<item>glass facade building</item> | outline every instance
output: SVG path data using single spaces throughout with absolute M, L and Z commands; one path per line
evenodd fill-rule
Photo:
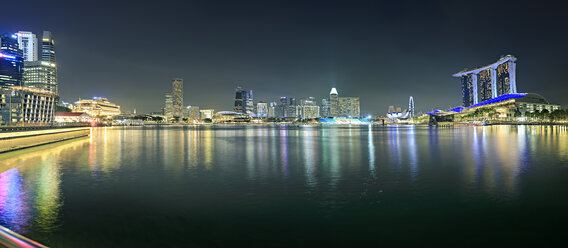
M 21 86 L 23 77 L 23 69 L 24 63 L 22 50 L 19 47 L 17 36 L 13 34 L 4 34 L 0 36 L 0 87 L 4 88 L 12 86 Z

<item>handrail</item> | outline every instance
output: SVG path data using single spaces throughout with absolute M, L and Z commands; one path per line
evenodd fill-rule
M 47 248 L 47 246 L 45 246 L 12 231 L 7 228 L 0 226 L 0 246 L 2 247 L 13 248 Z

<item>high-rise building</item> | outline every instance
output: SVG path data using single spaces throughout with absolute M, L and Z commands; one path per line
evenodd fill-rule
M 292 97 L 290 99 L 289 97 L 289 102 L 287 108 L 286 106 L 286 110 L 285 117 L 291 117 L 298 118 L 297 107 L 297 105 L 296 98 Z
M 173 116 L 173 97 L 172 93 L 167 93 L 164 95 L 165 99 L 165 106 L 163 110 L 163 115 L 167 117 L 168 118 L 172 118 Z
M 319 118 L 320 116 L 320 108 L 319 106 L 307 105 L 298 105 L 297 107 L 298 119 L 302 119 L 302 120 Z
M 288 98 L 285 96 L 281 96 L 280 99 L 280 101 L 277 106 L 275 113 L 277 118 L 282 118 L 286 117 L 287 110 L 288 106 Z
M 270 118 L 276 118 L 277 116 L 276 111 L 277 113 L 278 104 L 275 102 L 270 102 L 268 108 L 268 112 L 267 117 Z
M 173 90 L 171 96 L 172 94 L 172 116 L 175 117 L 182 117 L 183 105 L 183 79 L 178 78 L 174 78 L 172 81 L 172 88 Z
M 324 99 L 326 98 L 322 99 L 321 108 L 321 113 L 320 113 L 322 117 L 327 117 L 331 116 L 330 113 L 330 103 L 329 99 Z
M 34 35 L 30 32 L 21 31 L 18 35 L 19 36 L 20 46 L 28 50 L 24 50 L 24 55 L 28 57 L 24 63 L 23 74 L 23 80 L 22 84 L 27 87 L 37 88 L 49 91 L 58 94 L 58 88 L 57 67 L 54 46 L 54 41 L 52 33 L 48 31 L 43 31 L 41 56 L 41 60 L 33 59 L 35 57 L 37 58 L 37 40 Z
M 339 97 L 338 100 L 338 116 L 344 117 L 359 118 L 360 116 L 360 110 L 359 97 Z
M 19 47 L 17 39 L 17 35 L 11 34 L 2 34 L 0 37 L 0 88 L 6 88 L 12 86 L 22 86 L 23 62 L 23 56 L 22 51 Z
M 259 117 L 264 118 L 268 117 L 268 114 L 269 110 L 268 103 L 262 101 L 258 103 L 257 102 L 257 107 L 256 116 Z
M 55 47 L 55 42 L 53 38 L 53 34 L 49 31 L 43 31 L 42 41 L 42 45 L 41 60 L 44 61 L 56 64 L 56 59 L 54 45 Z
M 338 111 L 338 93 L 336 89 L 337 88 L 332 88 L 330 92 L 329 105 L 329 115 L 333 117 L 340 116 Z
M 250 116 L 253 116 L 255 111 L 254 109 L 253 94 L 252 90 L 248 91 L 244 89 L 240 86 L 239 85 L 236 89 L 235 94 L 235 101 L 233 110 L 236 112 L 246 114 Z
M 248 97 L 246 101 L 246 114 L 250 117 L 254 116 L 256 112 L 255 109 L 253 98 L 253 92 L 254 91 L 250 90 L 248 96 Z
M 183 116 L 190 119 L 200 119 L 200 113 L 199 106 L 186 106 L 184 109 L 184 111 Z
M 56 68 L 56 64 L 45 61 L 25 61 L 23 71 L 23 85 L 26 87 L 37 88 L 49 91 L 57 94 L 58 93 Z
M 23 55 L 24 61 L 37 61 L 38 59 L 38 40 L 36 36 L 36 35 L 31 32 L 25 31 L 19 31 L 17 34 L 18 38 L 19 48 L 23 51 Z
M 332 88 L 330 94 L 330 98 L 328 102 L 329 104 L 329 113 L 328 117 L 345 117 L 360 118 L 360 105 L 358 97 L 338 97 L 338 93 L 336 88 Z M 322 101 L 322 107 L 326 102 Z
M 507 94 L 513 94 L 517 93 L 516 80 L 516 63 L 517 59 L 514 56 L 509 55 L 501 57 L 497 62 L 492 64 L 473 69 L 466 69 L 455 74 L 452 76 L 461 78 L 462 90 L 462 99 L 464 107 L 471 106 L 490 99 L 493 99 L 499 96 Z

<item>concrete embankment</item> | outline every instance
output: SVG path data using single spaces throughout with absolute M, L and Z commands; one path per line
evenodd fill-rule
M 77 138 L 87 136 L 90 134 L 90 127 L 81 127 L 77 128 L 68 128 L 48 129 L 32 131 L 10 132 L 4 132 L 0 133 L 0 153 L 10 151 L 31 147 Z

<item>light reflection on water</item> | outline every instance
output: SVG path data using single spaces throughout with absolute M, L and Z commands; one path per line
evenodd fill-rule
M 265 126 L 261 127 L 206 127 L 94 128 L 91 137 L 0 155 L 0 224 L 42 241 L 67 245 L 79 243 L 79 238 L 71 238 L 86 220 L 96 223 L 117 219 L 155 216 L 173 214 L 180 218 L 193 218 L 204 211 L 228 215 L 232 210 L 248 216 L 265 211 L 278 211 L 299 206 L 315 220 L 306 224 L 311 228 L 319 228 L 318 218 L 335 218 L 348 215 L 355 210 L 367 214 L 367 218 L 381 220 L 375 210 L 396 215 L 400 209 L 428 210 L 425 204 L 446 206 L 433 200 L 442 195 L 454 196 L 447 201 L 457 204 L 484 201 L 483 206 L 515 201 L 521 197 L 532 172 L 546 170 L 551 173 L 568 168 L 568 130 L 562 126 L 504 126 L 445 128 L 416 127 L 412 126 L 314 127 Z M 166 219 L 152 220 L 155 226 L 172 225 L 170 232 L 185 232 Z M 266 217 L 283 224 L 288 215 Z M 199 216 L 207 223 L 223 226 L 223 222 Z M 379 227 L 361 224 L 361 230 Z M 93 227 L 88 235 L 99 237 Z M 135 209 L 127 211 L 135 203 Z

